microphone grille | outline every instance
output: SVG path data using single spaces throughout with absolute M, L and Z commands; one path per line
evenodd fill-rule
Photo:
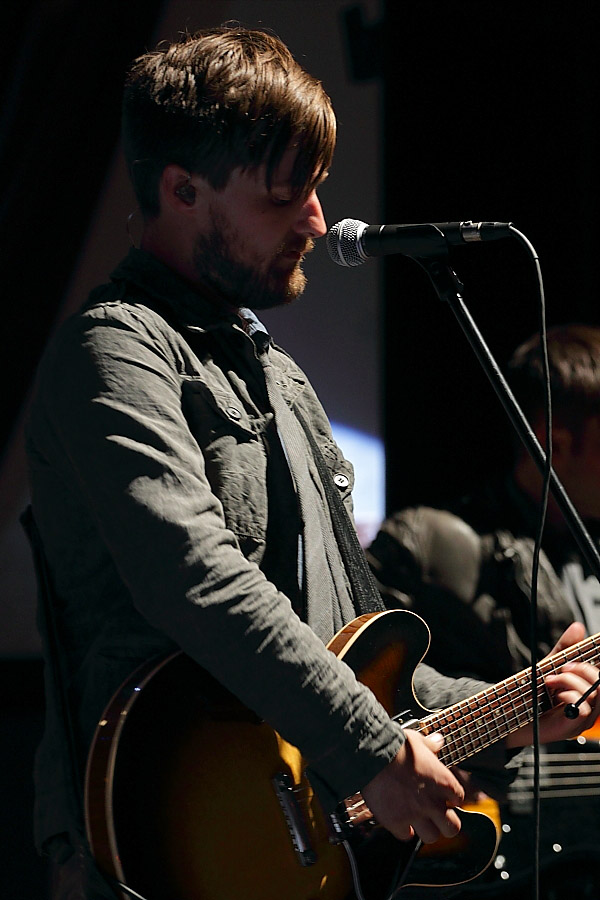
M 367 225 L 363 221 L 347 218 L 333 225 L 329 230 L 326 242 L 329 255 L 336 264 L 343 266 L 357 266 L 362 264 L 367 260 L 360 245 L 360 238 Z

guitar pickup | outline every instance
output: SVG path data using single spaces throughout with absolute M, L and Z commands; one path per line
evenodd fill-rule
M 317 856 L 312 846 L 302 811 L 295 795 L 292 779 L 286 773 L 278 773 L 271 779 L 286 821 L 295 852 L 302 866 L 310 866 L 316 863 Z

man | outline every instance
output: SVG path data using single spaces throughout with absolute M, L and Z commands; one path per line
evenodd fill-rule
M 333 522 L 338 495 L 350 510 L 351 468 L 334 443 L 325 414 L 303 373 L 271 340 L 251 311 L 290 302 L 303 290 L 302 257 L 327 230 L 316 192 L 330 165 L 335 139 L 335 118 L 321 84 L 304 72 L 274 36 L 238 28 L 217 28 L 139 58 L 132 67 L 125 89 L 123 122 L 125 153 L 144 220 L 143 240 L 49 346 L 41 366 L 28 432 L 33 514 L 46 560 L 80 766 L 107 700 L 137 663 L 179 646 L 307 757 L 313 784 L 327 810 L 359 789 L 378 821 L 402 840 L 416 832 L 425 842 L 456 834 L 463 787 L 436 757 L 442 739 L 401 730 L 347 666 L 325 649 L 325 642 L 358 612 L 369 589 L 346 562 Z M 50 696 L 46 730 L 37 761 L 36 842 L 59 862 L 55 898 L 103 896 L 87 863 L 80 809 L 66 803 L 59 766 L 64 745 L 59 714 Z M 481 682 L 451 681 L 422 666 L 415 681 L 424 703 L 443 705 L 476 692 Z M 578 696 L 595 678 L 594 667 L 581 665 L 548 679 L 558 705 Z M 543 720 L 545 737 L 579 732 L 557 709 Z M 595 693 L 581 712 L 585 721 L 598 713 Z M 511 735 L 506 747 L 529 741 L 527 728 Z M 366 607 L 376 610 L 375 592 Z
M 367 555 L 388 605 L 404 604 L 424 617 L 433 633 L 428 661 L 445 674 L 478 677 L 496 681 L 531 664 L 530 594 L 534 541 L 537 530 L 543 477 L 519 440 L 511 472 L 500 482 L 486 484 L 444 510 L 421 507 L 400 510 L 384 522 Z M 571 324 L 550 328 L 547 339 L 553 407 L 553 465 L 558 477 L 593 538 L 598 544 L 600 517 L 600 327 Z M 579 551 L 555 500 L 550 497 L 541 553 L 537 597 L 537 656 L 545 657 L 563 630 L 576 620 L 584 624 L 589 635 L 600 631 L 600 585 Z M 572 895 L 574 871 L 595 894 L 600 881 L 581 864 L 600 836 L 600 817 L 585 794 L 593 795 L 595 758 L 581 752 L 574 762 L 572 744 L 554 746 L 543 772 L 542 798 L 551 797 L 542 809 L 543 839 L 561 848 L 562 857 L 549 849 L 557 864 L 570 852 L 578 857 L 576 866 L 572 858 L 561 894 L 556 873 L 551 881 L 557 898 Z M 507 379 L 539 441 L 545 443 L 544 377 L 542 353 L 537 334 L 518 348 L 508 364 Z M 503 814 L 514 830 L 523 823 L 523 790 L 530 796 L 531 784 L 518 779 Z M 513 864 L 510 883 L 514 892 L 517 864 Z M 520 861 L 522 870 L 531 864 L 527 853 Z M 500 852 L 507 857 L 506 847 L 501 845 Z M 565 823 L 561 833 L 556 822 Z

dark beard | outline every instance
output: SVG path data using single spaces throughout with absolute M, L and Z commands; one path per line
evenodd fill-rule
M 193 261 L 198 280 L 213 293 L 223 299 L 227 305 L 237 308 L 246 307 L 258 310 L 274 308 L 291 302 L 303 292 L 306 282 L 306 278 L 300 267 L 300 263 L 290 272 L 278 272 L 273 265 L 267 272 L 261 272 L 241 262 L 232 255 L 230 247 L 235 246 L 236 237 L 223 219 L 213 212 L 212 216 L 213 228 L 210 234 L 198 236 L 194 249 Z

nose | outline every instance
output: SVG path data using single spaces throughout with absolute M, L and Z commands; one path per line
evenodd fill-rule
M 321 237 L 325 234 L 327 229 L 320 201 L 315 190 L 313 190 L 306 199 L 301 209 L 299 217 L 296 226 L 296 231 L 301 234 L 307 237 L 316 238 Z

